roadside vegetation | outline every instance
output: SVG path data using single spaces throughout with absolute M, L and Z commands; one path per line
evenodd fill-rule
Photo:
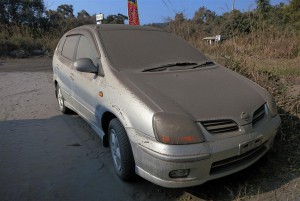
M 235 10 L 219 15 L 204 7 L 199 8 L 192 19 L 187 19 L 183 13 L 177 13 L 175 17 L 168 19 L 166 23 L 150 25 L 158 26 L 183 38 L 199 49 L 212 59 L 244 75 L 270 91 L 276 99 L 282 121 L 282 129 L 275 142 L 273 150 L 261 161 L 253 167 L 232 176 L 196 187 L 187 189 L 190 194 L 205 199 L 218 200 L 222 198 L 230 200 L 243 200 L 251 198 L 264 200 L 263 194 L 281 194 L 275 199 L 294 200 L 300 196 L 300 93 L 300 0 L 292 0 L 287 3 L 282 3 L 278 5 L 271 5 L 269 0 L 258 0 L 256 9 L 246 12 Z M 61 5 L 55 10 L 48 10 L 42 0 L 27 1 L 23 0 L 16 0 L 12 1 L 0 0 L 0 56 L 25 57 L 31 55 L 36 50 L 41 50 L 51 55 L 59 39 L 66 31 L 83 24 L 94 24 L 96 19 L 84 10 L 74 15 L 72 5 Z M 127 17 L 121 14 L 107 16 L 104 23 L 116 23 L 123 24 Z M 203 41 L 203 37 L 221 35 L 224 40 L 219 43 L 210 45 Z M 283 188 L 287 188 L 292 182 L 296 183 L 285 194 Z
M 15 0 L 11 1 L 5 0 L 0 0 L 0 57 L 27 57 L 36 54 L 42 54 L 47 53 L 51 56 L 57 44 L 59 39 L 66 31 L 84 24 L 95 24 L 96 20 L 95 15 L 90 15 L 87 11 L 83 10 L 74 15 L 74 10 L 72 5 L 62 4 L 55 10 L 47 9 L 43 0 Z M 123 24 L 127 17 L 121 14 L 116 15 L 110 15 L 105 18 L 103 22 L 106 23 Z

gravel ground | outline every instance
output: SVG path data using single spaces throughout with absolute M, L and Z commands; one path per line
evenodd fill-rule
M 115 174 L 110 156 L 110 151 L 102 146 L 101 142 L 89 126 L 79 117 L 75 114 L 71 115 L 63 115 L 59 112 L 54 93 L 54 87 L 52 83 L 51 59 L 28 59 L 22 60 L 0 61 L 0 68 L 0 155 L 0 200 L 118 200 L 165 200 L 172 199 L 169 195 L 160 193 L 163 189 L 140 178 L 132 183 L 126 183 L 119 180 Z

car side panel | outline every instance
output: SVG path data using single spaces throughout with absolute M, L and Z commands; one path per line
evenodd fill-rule
M 90 123 L 95 124 L 97 123 L 95 115 L 96 102 L 98 94 L 98 87 L 99 79 L 100 79 L 97 75 L 90 73 L 79 72 L 75 70 L 74 71 L 73 93 L 73 101 L 74 106 L 79 113 L 87 119 Z
M 74 81 L 73 84 L 73 92 L 72 97 L 73 95 L 74 106 L 79 113 L 91 124 L 97 126 L 99 125 L 99 121 L 96 117 L 96 106 L 98 94 L 98 87 L 100 82 L 102 78 L 98 74 L 85 72 L 80 72 L 73 68 Z M 75 60 L 84 58 L 88 58 L 92 60 L 96 68 L 101 66 L 100 55 L 98 48 L 93 39 L 92 33 L 86 30 L 79 30 L 78 32 L 81 36 L 78 45 L 77 50 L 75 53 Z

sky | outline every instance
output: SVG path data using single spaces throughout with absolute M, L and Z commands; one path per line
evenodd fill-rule
M 219 14 L 230 11 L 232 8 L 232 4 L 233 0 L 138 0 L 139 11 L 140 19 L 140 24 L 158 23 L 163 22 L 169 17 L 173 18 L 177 12 L 183 12 L 187 18 L 192 18 L 196 10 L 203 6 Z M 69 4 L 73 5 L 75 15 L 82 10 L 86 10 L 90 15 L 102 13 L 106 16 L 112 14 L 116 14 L 120 13 L 126 15 L 127 15 L 127 0 L 44 0 L 47 9 L 56 10 L 59 5 L 65 4 Z M 256 6 L 255 0 L 235 0 L 235 9 L 243 11 L 253 10 Z M 289 0 L 271 0 L 271 4 L 274 5 L 278 4 L 281 2 L 286 2 Z

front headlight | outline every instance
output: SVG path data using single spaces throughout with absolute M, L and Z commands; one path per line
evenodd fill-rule
M 153 124 L 154 132 L 158 141 L 167 144 L 180 145 L 187 144 L 191 144 L 204 142 L 204 137 L 195 122 L 188 118 L 180 115 L 160 112 L 161 113 L 156 113 L 153 117 Z
M 266 92 L 266 99 L 268 107 L 272 117 L 274 117 L 278 114 L 277 107 L 274 97 L 268 92 Z

